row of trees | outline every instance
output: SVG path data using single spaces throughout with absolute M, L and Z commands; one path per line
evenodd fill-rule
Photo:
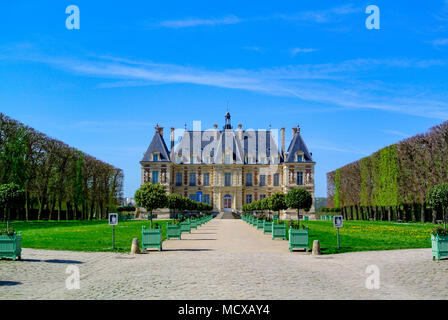
M 291 190 L 286 194 L 280 193 L 276 193 L 269 197 L 255 201 L 249 204 L 245 204 L 242 208 L 243 212 L 252 212 L 270 210 L 280 213 L 281 210 L 285 210 L 289 208 L 296 209 L 299 216 L 299 210 L 302 209 L 306 211 L 309 211 L 312 205 L 313 201 L 311 194 L 304 188 L 296 188 Z
M 448 121 L 430 129 L 427 133 L 417 135 L 390 146 L 384 148 L 364 158 L 331 172 L 327 173 L 327 199 L 329 207 L 341 208 L 343 213 L 349 217 L 368 217 L 369 219 L 382 220 L 426 221 L 431 220 L 435 221 L 442 213 L 441 209 L 431 206 L 427 196 L 430 189 L 436 185 L 448 182 Z
M 152 229 L 152 212 L 157 209 L 168 208 L 173 210 L 184 211 L 186 210 L 191 211 L 210 211 L 214 208 L 210 204 L 194 201 L 175 193 L 167 194 L 165 188 L 159 184 L 146 183 L 135 192 L 134 199 L 137 205 L 146 209 L 150 214 L 150 225 Z
M 0 208 L 3 213 L 3 219 L 47 219 L 52 220 L 105 218 L 109 210 L 115 207 L 122 196 L 123 176 L 122 170 L 114 167 L 48 136 L 29 127 L 0 113 L 0 185 L 9 185 L 1 190 L 20 190 L 21 196 L 14 198 L 14 203 L 8 202 L 0 202 Z M 4 199 L 11 198 L 4 195 Z

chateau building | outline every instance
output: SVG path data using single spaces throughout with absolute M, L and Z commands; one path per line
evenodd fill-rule
M 303 187 L 307 189 L 314 198 L 314 169 L 315 163 L 301 135 L 299 126 L 292 128 L 292 140 L 287 150 L 285 150 L 285 128 L 281 128 L 281 150 L 279 150 L 276 140 L 272 130 L 243 130 L 242 125 L 238 125 L 238 129 L 234 130 L 231 124 L 231 115 L 227 112 L 223 129 L 219 130 L 216 124 L 212 130 L 185 130 L 178 144 L 175 147 L 175 130 L 171 127 L 170 151 L 163 138 L 163 127 L 156 126 L 154 136 L 141 162 L 142 184 L 149 182 L 164 185 L 168 193 L 176 193 L 194 200 L 212 204 L 215 212 L 239 212 L 244 204 L 268 197 L 277 192 L 286 193 L 292 188 Z M 311 212 L 315 211 L 313 206 Z

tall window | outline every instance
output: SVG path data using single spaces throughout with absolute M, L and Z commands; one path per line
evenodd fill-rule
M 196 201 L 196 194 L 189 194 L 189 199 L 195 201 Z
M 266 198 L 266 195 L 264 194 L 260 194 L 259 199 L 260 197 L 260 201 L 261 200 Z
M 194 173 L 190 173 L 189 178 L 190 176 L 190 181 L 189 185 L 192 186 L 196 186 L 196 174 Z
M 246 186 L 252 186 L 252 173 L 246 173 Z
M 274 176 L 274 186 L 279 186 L 279 173 L 275 173 Z
M 152 174 L 152 183 L 155 184 L 159 182 L 159 172 L 157 171 L 153 171 Z
M 210 174 L 208 173 L 204 173 L 203 178 L 203 185 L 205 186 L 209 186 L 210 184 Z
M 203 202 L 209 204 L 210 204 L 210 195 L 208 194 L 204 194 L 203 197 Z
M 182 174 L 181 172 L 177 172 L 176 175 L 176 186 L 182 186 Z
M 297 172 L 297 185 L 303 185 L 303 172 Z
M 246 197 L 246 204 L 248 204 L 252 203 L 252 194 L 247 194 Z
M 266 184 L 266 175 L 260 175 L 260 186 L 265 186 Z
M 225 186 L 231 186 L 231 173 L 225 173 Z
M 158 154 L 153 154 L 153 161 L 156 162 L 158 161 Z

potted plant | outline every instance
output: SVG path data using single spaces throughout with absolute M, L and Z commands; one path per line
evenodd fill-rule
M 256 228 L 259 229 L 263 229 L 264 221 L 265 219 L 263 218 L 265 218 L 263 214 L 257 221 Z
M 280 223 L 274 224 L 273 222 L 272 229 L 272 239 L 281 239 L 286 240 L 286 226 L 284 223 Z
M 292 251 L 297 248 L 303 248 L 306 252 L 308 249 L 309 242 L 308 235 L 308 227 L 303 226 L 302 224 L 302 227 L 298 221 L 296 225 L 296 223 L 291 223 L 289 227 L 288 237 L 289 245 L 289 250 Z
M 263 232 L 264 234 L 268 233 L 272 233 L 272 228 L 273 222 L 267 219 L 268 220 L 264 220 L 263 225 Z
M 22 239 L 20 231 L 17 235 L 15 231 L 4 230 L 6 231 L 0 231 L 0 258 L 12 258 L 14 262 L 16 259 L 21 260 L 21 241 Z
M 446 228 L 437 227 L 432 230 L 431 238 L 432 246 L 432 255 L 434 261 L 436 259 L 439 260 L 442 258 L 447 258 L 448 256 L 448 229 Z
M 160 251 L 162 251 L 162 230 L 159 225 L 156 223 L 152 226 L 155 228 L 146 229 L 146 226 L 142 226 L 142 249 L 145 250 L 148 248 L 156 248 Z
M 173 223 L 174 224 L 167 224 L 167 237 L 168 241 L 170 239 L 176 238 L 180 240 L 181 240 L 181 227 L 178 220 L 174 220 Z

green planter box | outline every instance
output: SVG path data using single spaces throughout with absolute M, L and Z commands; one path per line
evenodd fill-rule
M 160 229 L 147 229 L 144 225 L 142 228 L 142 249 L 145 250 L 148 248 L 156 248 L 160 251 L 162 251 L 162 230 Z
M 191 233 L 191 223 L 189 222 L 182 222 L 180 223 L 181 233 L 182 233 L 186 232 Z
M 278 222 L 279 218 L 279 216 L 278 215 L 274 215 L 273 217 L 273 221 L 276 222 Z
M 16 259 L 20 260 L 21 258 L 21 241 L 22 239 L 20 231 L 18 235 L 14 233 L 14 235 L 0 235 L 0 258 L 12 258 L 14 262 Z
M 191 227 L 191 229 L 197 229 L 198 224 L 197 221 L 198 220 L 192 220 L 190 221 Z
M 284 224 L 273 224 L 272 229 L 272 239 L 281 239 L 286 240 L 286 225 Z
M 304 220 L 307 221 L 309 220 L 309 216 L 304 216 Z
M 305 252 L 308 248 L 308 229 L 291 229 L 290 227 L 289 232 L 289 250 L 292 251 L 295 249 L 300 248 L 305 249 Z
M 263 226 L 263 232 L 264 234 L 268 233 L 272 233 L 272 227 L 273 223 L 271 222 L 264 221 Z
M 181 228 L 179 224 L 175 225 L 167 225 L 167 239 L 171 239 L 176 238 L 180 240 L 181 240 Z
M 263 229 L 264 220 L 260 219 L 257 221 L 257 226 L 256 224 L 257 229 Z
M 439 260 L 442 258 L 448 258 L 448 236 L 437 236 L 431 235 L 432 249 L 432 255 L 433 259 L 435 259 Z

